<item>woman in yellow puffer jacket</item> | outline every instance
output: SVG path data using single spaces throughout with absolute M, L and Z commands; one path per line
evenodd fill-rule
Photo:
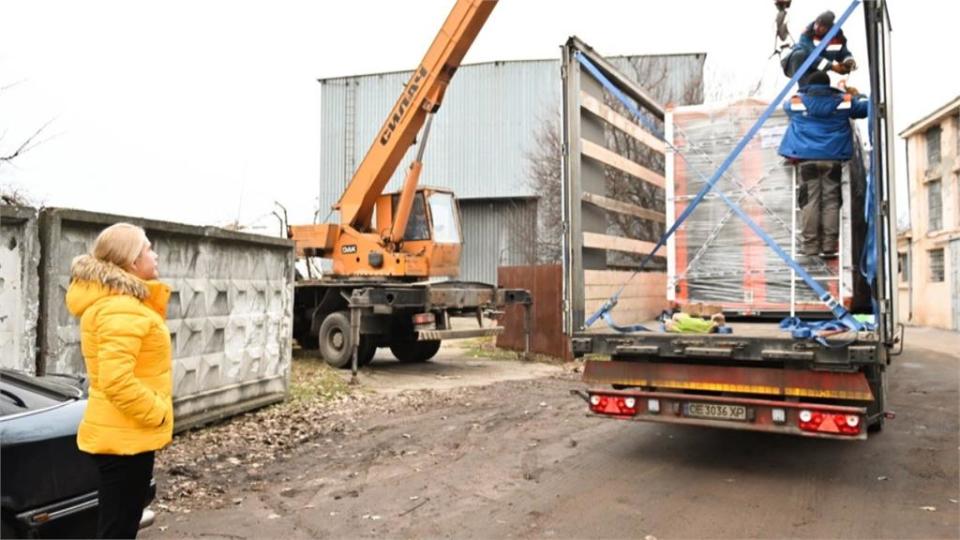
M 80 319 L 81 345 L 89 381 L 89 401 L 77 435 L 78 448 L 92 456 L 100 472 L 98 537 L 103 538 L 132 538 L 136 536 L 152 476 L 155 451 L 171 442 L 173 424 L 171 340 L 164 317 L 171 289 L 158 281 L 158 258 L 142 228 L 119 222 L 103 230 L 96 240 L 92 252 L 75 258 L 71 268 L 71 282 L 66 295 L 67 308 Z

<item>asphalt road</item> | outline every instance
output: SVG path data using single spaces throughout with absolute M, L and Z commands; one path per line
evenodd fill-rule
M 388 537 L 500 538 L 960 538 L 960 395 L 960 335 L 925 331 L 895 361 L 889 376 L 889 406 L 897 415 L 881 433 L 864 442 L 835 441 L 602 419 L 586 416 L 584 402 L 569 396 L 567 390 L 581 386 L 576 376 L 548 370 L 531 379 L 494 382 L 486 386 L 449 387 L 460 359 L 450 358 L 419 367 L 445 383 L 441 395 L 384 413 L 359 414 L 357 432 L 330 434 L 287 461 L 270 464 L 255 489 L 239 489 L 225 498 L 235 502 L 221 509 L 162 515 L 142 538 L 323 538 Z M 382 373 L 410 368 L 378 362 Z

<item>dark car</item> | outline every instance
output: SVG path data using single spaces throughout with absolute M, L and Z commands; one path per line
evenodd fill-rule
M 98 512 L 98 472 L 93 461 L 78 450 L 76 440 L 77 430 L 87 402 L 82 378 L 60 376 L 37 377 L 20 372 L 0 368 L 0 523 L 2 527 L 2 538 L 52 537 L 59 538 L 91 538 L 95 536 Z M 153 512 L 145 509 L 140 528 L 153 524 Z M 151 486 L 146 506 L 155 496 L 155 482 L 151 479 Z

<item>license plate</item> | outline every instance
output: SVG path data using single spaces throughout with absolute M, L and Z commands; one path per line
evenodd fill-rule
M 747 420 L 747 407 L 738 405 L 713 404 L 707 403 L 687 403 L 684 407 L 684 416 L 713 419 L 743 421 Z

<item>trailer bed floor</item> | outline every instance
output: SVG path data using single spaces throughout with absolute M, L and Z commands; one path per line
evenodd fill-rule
M 733 329 L 732 334 L 693 334 L 669 333 L 662 331 L 660 322 L 653 320 L 640 323 L 655 333 L 676 336 L 702 336 L 706 335 L 750 337 L 779 338 L 791 339 L 790 333 L 779 328 L 779 321 L 728 321 L 727 325 Z M 578 333 L 594 335 L 609 335 L 622 336 L 624 335 L 598 321 L 595 326 Z M 643 335 L 642 331 L 626 335 Z

